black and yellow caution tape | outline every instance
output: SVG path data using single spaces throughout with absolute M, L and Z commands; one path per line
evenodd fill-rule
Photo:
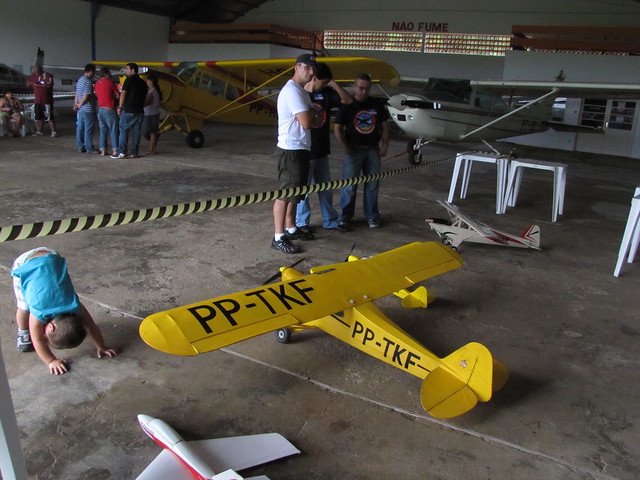
M 5 242 L 110 227 L 198 213 L 258 203 L 339 188 L 351 185 L 357 185 L 371 181 L 379 180 L 407 173 L 417 169 L 442 163 L 456 157 L 451 157 L 399 169 L 382 172 L 373 175 L 363 176 L 294 188 L 199 201 L 151 208 L 80 217 L 18 225 L 0 227 L 0 243 Z

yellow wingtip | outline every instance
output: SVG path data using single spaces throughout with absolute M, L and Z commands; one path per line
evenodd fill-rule
M 139 329 L 139 333 L 144 342 L 153 348 L 171 354 L 185 356 L 194 356 L 199 353 L 191 344 L 187 339 L 172 317 L 165 313 L 158 313 L 145 318 L 141 323 Z

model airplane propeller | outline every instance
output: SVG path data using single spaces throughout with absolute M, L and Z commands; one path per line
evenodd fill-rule
M 297 449 L 280 434 L 272 433 L 186 442 L 167 422 L 140 413 L 138 420 L 144 432 L 164 449 L 160 455 L 138 476 L 136 480 L 243 480 L 235 470 L 242 470 L 266 463 L 301 452 Z M 269 480 L 265 475 L 256 477 L 251 477 L 244 480 Z
M 439 204 L 445 208 L 449 214 L 449 220 L 430 218 L 426 220 L 431 228 L 442 238 L 442 243 L 456 249 L 463 241 L 478 243 L 540 250 L 540 227 L 534 224 L 530 225 L 519 235 L 511 234 L 497 230 L 465 214 L 456 206 L 446 201 L 437 200 Z
M 372 302 L 383 296 L 394 294 L 402 298 L 402 305 L 408 308 L 428 306 L 428 295 L 425 286 L 410 291 L 406 288 L 427 279 L 460 267 L 462 263 L 460 256 L 450 248 L 435 242 L 421 243 L 416 242 L 364 259 L 351 258 L 349 262 L 313 268 L 308 276 L 292 268 L 282 268 L 282 280 L 276 283 L 154 314 L 144 319 L 140 326 L 140 335 L 147 344 L 164 352 L 179 355 L 195 355 L 217 349 L 271 331 L 282 333 L 284 342 L 292 331 L 310 328 L 319 328 L 348 344 L 380 360 L 423 379 L 420 403 L 434 417 L 449 418 L 467 412 L 479 401 L 486 402 L 506 381 L 508 374 L 504 365 L 494 360 L 488 349 L 479 343 L 469 343 L 441 360 L 386 317 Z

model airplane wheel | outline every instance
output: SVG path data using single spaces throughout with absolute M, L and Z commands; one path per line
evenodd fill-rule
M 195 148 L 202 148 L 204 141 L 204 136 L 202 132 L 198 130 L 191 130 L 187 135 L 186 139 L 188 147 Z
M 443 237 L 442 242 L 445 245 L 451 248 L 455 251 L 457 251 L 457 247 L 453 246 L 453 244 L 452 240 L 448 237 Z
M 275 333 L 277 341 L 284 344 L 289 343 L 292 334 L 291 330 L 290 330 L 286 328 L 281 328 L 283 329 L 278 329 Z

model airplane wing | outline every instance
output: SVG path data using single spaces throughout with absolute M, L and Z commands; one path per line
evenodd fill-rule
M 214 471 L 223 472 L 230 470 L 238 471 L 260 465 L 291 455 L 301 453 L 279 434 L 273 433 L 265 434 L 186 442 L 189 446 L 208 462 Z M 135 480 L 194 480 L 193 476 L 185 465 L 177 460 L 176 456 L 168 450 L 163 450 Z
M 451 215 L 467 225 L 473 230 L 484 237 L 495 237 L 493 229 L 481 222 L 466 215 L 456 206 L 446 201 L 438 200 L 438 203 L 446 209 Z M 498 238 L 495 238 L 494 241 L 506 244 L 506 242 L 502 241 Z
M 152 347 L 167 353 L 182 355 L 195 355 L 213 350 L 271 331 L 301 324 L 355 307 L 400 290 L 432 277 L 460 267 L 463 261 L 456 252 L 436 242 L 421 243 L 416 242 L 369 258 L 312 269 L 312 274 L 303 275 L 296 271 L 292 276 L 283 271 L 284 281 L 153 314 L 143 320 L 139 329 L 142 339 Z
M 179 434 L 163 421 L 146 415 L 139 415 L 138 419 L 144 431 L 164 449 L 137 478 L 137 480 L 192 480 L 196 478 L 222 480 L 243 479 L 234 471 L 242 470 L 267 463 L 281 458 L 300 453 L 293 445 L 280 434 L 273 433 L 185 442 Z M 252 479 L 268 478 L 261 476 Z

